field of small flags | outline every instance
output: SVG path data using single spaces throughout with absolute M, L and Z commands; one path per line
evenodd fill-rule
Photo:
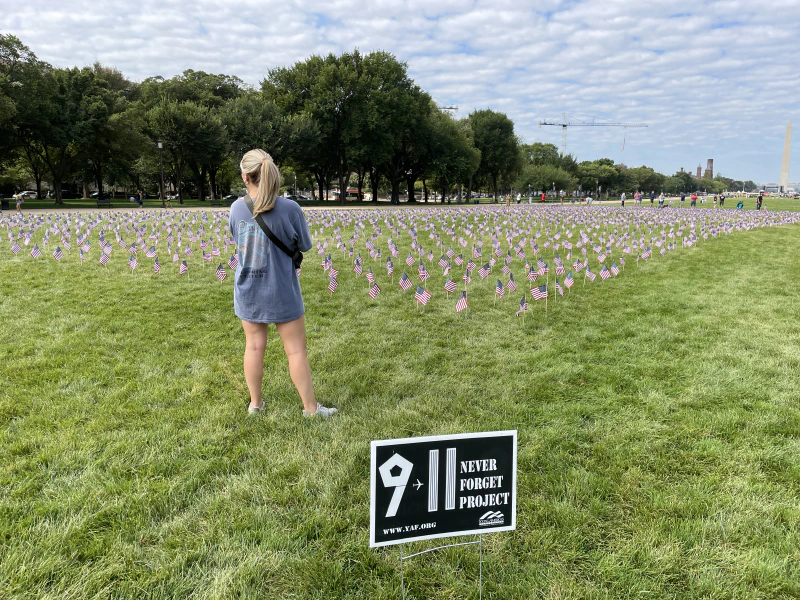
M 318 399 L 341 410 L 330 422 L 303 422 L 281 342 L 271 326 L 265 360 L 264 394 L 268 409 L 254 420 L 244 416 L 248 393 L 242 373 L 244 338 L 231 306 L 238 261 L 225 212 L 159 211 L 25 214 L 0 216 L 0 520 L 0 597 L 61 598 L 343 598 L 388 600 L 400 597 L 397 549 L 368 549 L 368 452 L 371 439 L 506 429 L 519 430 L 518 531 L 484 537 L 484 598 L 790 598 L 800 596 L 798 493 L 800 398 L 800 287 L 800 212 L 702 209 L 464 205 L 394 209 L 306 210 L 314 244 L 298 273 L 305 300 L 309 355 Z M 476 598 L 477 554 L 471 546 L 425 555 L 407 564 L 405 576 L 412 598 Z

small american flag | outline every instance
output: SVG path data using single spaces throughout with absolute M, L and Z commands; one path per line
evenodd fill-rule
M 300 267 L 298 267 L 295 269 L 296 275 L 298 278 L 301 276 L 302 268 Z
M 498 279 L 496 283 L 495 294 L 501 298 L 504 296 L 504 287 L 501 281 L 499 280 Z
M 416 292 L 414 297 L 417 301 L 424 306 L 429 302 L 427 301 L 431 298 L 431 294 L 426 290 L 420 286 L 417 286 Z
M 555 280 L 555 290 L 562 296 L 564 295 L 564 291 L 562 286 L 561 286 L 559 282 L 558 277 L 556 277 Z
M 548 266 L 545 262 L 539 269 L 537 272 L 539 276 L 543 276 L 549 272 Z
M 15 241 L 11 249 L 12 253 L 16 255 L 18 253 L 22 250 L 21 246 Z
M 41 252 L 39 248 L 38 249 L 38 245 L 34 244 L 34 246 L 31 251 L 30 253 L 33 258 L 37 258 L 41 256 Z
M 591 270 L 589 265 L 587 263 L 585 271 L 585 277 L 588 277 L 590 281 L 594 282 L 596 275 Z
M 615 276 L 617 276 L 619 273 L 619 269 L 616 263 L 617 262 L 613 262 L 610 268 L 611 273 Z
M 188 272 L 188 266 L 186 260 L 182 261 L 180 266 L 179 269 L 179 274 L 182 275 Z
M 129 262 L 129 266 L 133 272 L 138 265 L 138 262 L 134 255 L 131 255 L 130 258 Z
M 538 272 L 532 270 L 527 273 L 526 277 L 529 281 L 533 282 L 534 280 L 535 282 L 538 277 Z
M 443 255 L 442 255 L 438 262 L 439 267 L 443 269 L 447 267 L 448 263 L 448 262 L 447 258 Z
M 400 287 L 405 291 L 411 287 L 412 283 L 405 272 L 404 271 L 398 282 Z
M 461 297 L 459 299 L 456 304 L 456 313 L 460 312 L 468 307 L 466 291 L 462 291 Z
M 491 271 L 489 264 L 486 264 L 478 270 L 478 273 L 481 278 L 481 279 L 485 279 Z
M 509 277 L 510 277 L 506 287 L 509 291 L 516 291 L 516 284 L 512 273 Z
M 328 289 L 331 294 L 333 294 L 338 286 L 338 282 L 335 278 L 331 277 L 329 281 Z
M 373 284 L 369 291 L 369 296 L 370 296 L 373 301 L 381 291 L 379 287 L 376 283 L 373 283 Z
M 156 255 L 156 251 L 155 246 L 151 247 L 146 251 L 145 256 L 149 258 L 154 258 Z
M 444 286 L 445 291 L 448 293 L 453 293 L 456 289 L 457 285 L 455 281 L 454 281 L 449 277 L 448 277 Z
M 526 297 L 524 294 L 520 302 L 519 309 L 515 314 L 515 316 L 519 317 L 523 312 L 528 310 L 528 306 Z
M 357 275 L 361 275 L 362 273 L 362 267 L 360 262 L 357 258 L 354 262 L 354 266 L 353 270 Z
M 375 280 L 374 275 L 372 271 L 372 268 L 370 268 L 366 275 L 366 278 L 371 285 L 375 283 Z
M 391 277 L 393 273 L 394 269 L 393 263 L 391 259 L 389 258 L 386 263 L 387 273 L 387 277 Z
M 79 252 L 79 257 L 81 261 L 84 261 L 85 259 L 84 253 L 83 249 L 80 249 Z
M 601 280 L 605 280 L 612 276 L 606 264 L 605 266 L 604 264 L 600 272 Z
M 52 255 L 53 255 L 54 259 L 58 261 L 62 259 L 63 258 L 63 254 L 61 249 L 57 246 L 56 247 Z
M 473 258 L 477 259 L 481 258 L 482 250 L 479 248 L 473 246 Z
M 156 257 L 155 260 L 153 270 L 154 268 L 154 273 L 159 273 L 160 271 L 160 263 L 158 259 L 158 257 Z
M 545 298 L 548 296 L 547 287 L 546 285 L 540 285 L 542 286 L 535 287 L 530 290 L 533 298 L 537 301 Z
M 335 269 L 331 264 L 331 267 L 329 273 L 329 277 L 333 278 L 337 278 L 339 273 L 338 269 Z
M 471 282 L 470 270 L 466 270 L 463 276 L 462 275 L 462 280 L 466 282 L 467 284 Z
M 109 261 L 109 257 L 108 254 L 104 253 L 102 253 L 100 257 L 99 262 L 103 265 L 107 265 L 105 264 Z
M 424 282 L 425 281 L 430 277 L 429 273 L 422 262 L 420 260 L 420 263 L 418 269 L 418 275 L 420 280 Z
M 407 256 L 405 263 L 406 261 L 407 266 L 411 266 L 415 263 L 415 259 L 413 257 L 411 253 L 409 253 L 408 258 Z
M 568 273 L 564 279 L 564 283 L 569 290 L 574 284 L 574 279 L 572 275 L 572 273 Z
M 602 263 L 606 260 L 606 254 L 604 253 L 600 253 L 598 256 L 598 260 L 601 264 Z
M 172 261 L 175 262 L 180 261 L 178 252 L 177 251 L 173 254 Z
M 229 258 L 228 263 L 229 268 L 234 269 L 236 269 L 238 265 L 238 260 L 237 256 L 234 254 Z
M 460 253 L 459 255 L 455 257 L 454 261 L 456 265 L 457 266 L 461 266 L 463 263 L 464 262 L 463 257 Z

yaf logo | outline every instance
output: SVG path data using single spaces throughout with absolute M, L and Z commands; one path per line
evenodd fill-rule
M 488 526 L 504 525 L 504 514 L 500 511 L 489 511 L 483 515 L 479 519 L 479 526 L 483 527 Z
M 379 471 L 385 488 L 395 488 L 385 517 L 392 517 L 396 516 L 401 500 L 411 474 L 414 465 L 399 454 L 395 454 L 381 465 Z M 391 472 L 399 468 L 399 473 L 394 474 Z

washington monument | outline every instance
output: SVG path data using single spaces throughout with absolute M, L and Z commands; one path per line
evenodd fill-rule
M 790 154 L 792 130 L 792 124 L 790 120 L 787 125 L 784 147 L 783 158 L 780 179 L 781 192 L 786 192 L 788 185 L 788 179 L 790 159 Z

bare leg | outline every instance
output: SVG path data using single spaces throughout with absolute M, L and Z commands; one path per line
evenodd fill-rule
M 290 375 L 303 403 L 304 408 L 309 415 L 317 411 L 317 403 L 313 388 L 311 371 L 307 355 L 305 326 L 303 316 L 293 321 L 276 325 L 278 333 L 283 341 L 285 352 L 288 358 Z
M 245 377 L 250 394 L 250 407 L 257 408 L 262 406 L 261 394 L 262 390 L 264 356 L 268 333 L 268 324 L 254 323 L 242 321 L 243 328 L 246 336 L 246 344 L 243 363 Z

